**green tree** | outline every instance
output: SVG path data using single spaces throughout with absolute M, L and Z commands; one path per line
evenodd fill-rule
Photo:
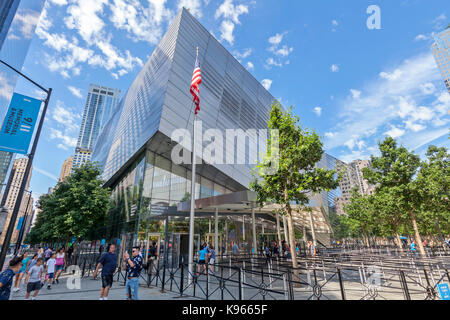
M 318 135 L 312 130 L 301 128 L 298 117 L 293 115 L 292 110 L 284 111 L 279 103 L 273 103 L 268 124 L 271 133 L 268 140 L 267 153 L 257 166 L 258 179 L 251 183 L 251 188 L 256 191 L 260 205 L 266 202 L 276 203 L 282 205 L 284 214 L 287 216 L 290 246 L 293 267 L 297 268 L 295 237 L 292 215 L 293 211 L 291 204 L 295 203 L 305 207 L 309 201 L 309 196 L 313 193 L 337 188 L 338 184 L 334 177 L 336 173 L 334 170 L 327 170 L 316 167 L 324 152 L 322 143 Z M 270 172 L 273 167 L 275 162 L 279 165 L 277 172 Z M 273 130 L 278 130 L 278 134 L 273 134 Z
M 428 234 L 439 234 L 440 238 L 443 238 L 441 228 L 445 234 L 450 234 L 450 206 L 449 197 L 450 175 L 450 159 L 447 148 L 439 148 L 435 146 L 430 146 L 426 154 L 427 160 L 423 162 L 417 176 L 416 182 L 418 193 L 420 194 L 422 215 L 421 220 L 424 230 Z
M 103 235 L 97 234 L 97 230 L 105 230 L 105 224 L 110 202 L 110 194 L 109 190 L 102 187 L 103 183 L 99 178 L 101 172 L 98 166 L 89 162 L 79 168 L 75 169 L 72 175 L 62 182 L 58 183 L 53 193 L 49 195 L 43 195 L 39 201 L 39 208 L 41 211 L 37 219 L 36 225 L 31 231 L 28 239 L 34 243 L 62 239 L 67 241 L 72 237 L 79 239 L 92 239 Z
M 381 153 L 381 157 L 371 157 L 372 163 L 372 168 L 363 168 L 363 176 L 372 184 L 377 185 L 376 192 L 380 192 L 389 193 L 395 200 L 401 212 L 407 212 L 411 221 L 416 242 L 419 248 L 421 255 L 425 256 L 425 251 L 421 239 L 416 218 L 420 204 L 420 198 L 418 197 L 417 186 L 413 180 L 418 171 L 420 164 L 420 158 L 416 155 L 410 152 L 403 146 L 398 146 L 396 141 L 391 137 L 387 137 L 384 141 L 379 143 L 379 148 Z
M 352 194 L 350 200 L 348 204 L 344 206 L 344 210 L 347 214 L 349 218 L 351 223 L 353 224 L 357 221 L 359 225 L 353 226 L 353 229 L 360 228 L 364 237 L 365 242 L 368 247 L 370 246 L 369 240 L 369 236 L 372 232 L 376 218 L 375 213 L 374 198 L 366 195 L 362 195 L 359 193 L 357 188 L 352 190 Z
M 400 237 L 400 232 L 402 225 L 408 224 L 408 216 L 403 209 L 400 203 L 397 202 L 396 195 L 392 190 L 388 188 L 377 190 L 373 196 L 374 198 L 374 205 L 375 213 L 377 217 L 377 224 L 383 236 L 394 236 L 396 243 L 399 248 L 402 248 L 402 243 Z

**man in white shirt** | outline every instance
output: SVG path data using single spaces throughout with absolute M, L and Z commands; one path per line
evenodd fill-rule
M 56 261 L 55 256 L 56 256 L 53 252 L 49 260 L 47 261 L 46 266 L 48 278 L 48 282 L 47 289 L 51 289 L 51 285 L 53 284 L 55 269 Z

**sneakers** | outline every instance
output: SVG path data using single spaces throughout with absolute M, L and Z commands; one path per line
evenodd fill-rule
M 47 289 L 50 290 L 51 288 L 50 284 L 49 286 L 48 284 Z
M 59 280 L 58 279 L 54 279 L 56 280 L 56 284 L 59 284 Z
M 15 289 L 14 287 L 12 291 L 15 292 L 21 291 L 20 290 L 20 288 L 15 287 Z
M 31 300 L 36 300 L 36 298 L 35 297 L 31 297 Z

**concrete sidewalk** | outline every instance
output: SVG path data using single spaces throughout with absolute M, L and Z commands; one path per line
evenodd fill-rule
M 102 283 L 99 275 L 96 281 L 91 277 L 81 279 L 81 284 L 80 289 L 69 289 L 68 282 L 69 278 L 68 275 L 60 276 L 59 284 L 53 284 L 50 290 L 45 285 L 40 291 L 36 299 L 37 300 L 98 300 Z M 167 292 L 165 293 L 161 293 L 159 288 L 148 288 L 140 285 L 138 294 L 139 300 L 170 300 L 174 299 L 179 300 L 181 299 L 176 294 Z M 125 286 L 123 286 L 123 281 L 115 282 L 110 290 L 108 300 L 126 300 Z M 11 293 L 10 300 L 25 300 L 26 285 L 22 282 L 20 291 Z M 197 300 L 198 299 L 183 297 L 181 300 Z

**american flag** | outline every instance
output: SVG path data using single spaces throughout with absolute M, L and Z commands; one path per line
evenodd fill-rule
M 202 83 L 200 65 L 198 59 L 198 54 L 197 56 L 194 70 L 191 84 L 190 91 L 193 97 L 193 101 L 196 106 L 195 111 L 196 116 L 199 110 L 200 112 L 200 106 L 199 89 L 199 85 Z

